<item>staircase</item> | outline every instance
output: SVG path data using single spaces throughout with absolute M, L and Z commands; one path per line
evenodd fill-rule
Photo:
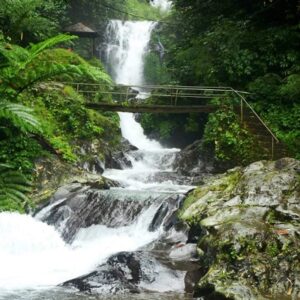
M 288 156 L 288 152 L 286 148 L 283 143 L 273 137 L 270 133 L 262 123 L 258 121 L 257 117 L 254 115 L 250 109 L 245 109 L 244 112 L 243 119 L 242 123 L 244 128 L 248 130 L 253 136 L 256 141 L 263 151 L 262 156 L 268 159 L 273 159 L 275 160 L 284 157 Z
M 238 95 L 241 101 L 240 106 L 238 113 L 240 117 L 242 126 L 252 134 L 254 138 L 257 142 L 258 146 L 262 151 L 262 158 L 274 160 L 279 159 L 283 157 L 289 156 L 288 150 L 284 144 L 280 142 L 268 126 L 264 122 L 255 111 L 242 94 L 234 90 L 233 90 L 236 95 Z

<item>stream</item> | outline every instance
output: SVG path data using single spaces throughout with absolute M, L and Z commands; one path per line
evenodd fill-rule
M 118 182 L 120 186 L 102 190 L 78 184 L 73 184 L 60 188 L 50 200 L 49 204 L 33 216 L 14 213 L 0 213 L 0 299 L 84 299 L 190 299 L 185 283 L 188 272 L 193 272 L 193 263 L 183 263 L 184 259 L 179 258 L 189 256 L 189 251 L 184 248 L 177 250 L 176 245 L 187 242 L 187 229 L 181 226 L 176 217 L 176 213 L 183 201 L 186 193 L 193 188 L 186 180 L 175 173 L 172 166 L 180 149 L 165 149 L 157 142 L 146 137 L 141 126 L 130 113 L 119 113 L 122 136 L 139 149 L 124 153 L 132 166 L 121 170 L 113 169 L 106 169 L 103 176 Z M 147 50 L 152 30 L 156 27 L 156 22 L 111 20 L 107 28 L 107 39 L 106 62 L 113 78 L 118 84 L 137 85 L 145 84 L 143 77 L 143 57 Z M 170 2 L 154 0 L 152 4 L 166 10 L 170 8 Z M 140 99 L 145 97 L 144 91 L 138 90 Z

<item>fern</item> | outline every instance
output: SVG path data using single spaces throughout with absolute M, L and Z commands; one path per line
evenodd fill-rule
M 38 121 L 32 114 L 32 109 L 29 108 L 25 106 L 18 104 L 6 102 L 5 102 L 0 103 L 0 118 L 2 118 L 9 119 L 14 125 L 18 127 L 23 131 L 39 132 L 41 129 L 41 125 Z
M 31 184 L 21 172 L 13 169 L 10 165 L 4 164 L 0 164 L 0 211 L 9 209 L 10 208 L 14 209 L 17 207 L 21 210 L 23 210 L 24 206 L 30 203 L 29 199 L 26 194 L 31 190 Z

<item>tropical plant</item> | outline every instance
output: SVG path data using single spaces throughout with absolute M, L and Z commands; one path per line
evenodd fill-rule
M 1 83 L 0 92 L 6 94 L 6 96 L 16 95 L 28 88 L 37 82 L 44 81 L 50 78 L 56 77 L 60 75 L 67 75 L 70 77 L 87 77 L 94 81 L 101 81 L 110 82 L 110 78 L 106 73 L 99 69 L 90 65 L 76 54 L 65 49 L 48 50 L 59 43 L 68 42 L 77 37 L 62 34 L 33 45 L 28 48 L 24 48 L 4 42 L 0 43 L 0 77 Z
M 4 139 L 16 135 L 17 137 L 30 132 L 41 134 L 41 125 L 34 115 L 32 109 L 17 102 L 22 98 L 25 104 L 24 96 L 29 89 L 39 82 L 44 82 L 50 79 L 61 79 L 88 78 L 93 81 L 110 83 L 110 77 L 101 69 L 90 65 L 76 54 L 65 49 L 51 49 L 58 44 L 69 42 L 76 37 L 62 34 L 39 43 L 31 45 L 27 48 L 22 47 L 8 43 L 7 41 L 0 37 L 0 139 Z M 21 210 L 28 201 L 26 194 L 29 190 L 30 183 L 22 173 L 21 169 L 16 169 L 10 164 L 9 159 L 0 164 L 0 209 L 6 209 Z
M 3 118 L 8 120 L 22 131 L 26 132 L 27 131 L 36 132 L 40 131 L 40 124 L 38 120 L 32 115 L 32 109 L 29 108 L 23 105 L 12 103 L 6 101 L 1 103 L 0 104 L 0 119 Z
M 26 45 L 30 42 L 34 41 L 36 42 L 54 35 L 58 33 L 59 25 L 66 22 L 66 17 L 67 3 L 63 0 L 50 0 L 46 1 L 40 0 L 1 0 L 0 11 L 0 27 L 5 35 L 10 38 L 14 43 Z
M 11 166 L 7 164 L 0 164 L 0 212 L 4 210 L 16 210 L 23 211 L 26 205 L 30 204 L 30 200 L 25 194 L 30 191 L 31 187 L 31 183 L 22 173 L 15 169 Z

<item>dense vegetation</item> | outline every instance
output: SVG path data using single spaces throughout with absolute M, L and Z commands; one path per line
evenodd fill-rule
M 252 1 L 213 1 L 173 0 L 174 8 L 166 23 L 162 23 L 153 39 L 154 44 L 160 39 L 166 48 L 164 61 L 160 63 L 159 54 L 154 51 L 146 59 L 146 76 L 154 82 L 173 83 L 189 85 L 226 86 L 251 92 L 249 100 L 275 133 L 287 146 L 291 155 L 299 157 L 300 141 L 300 60 L 299 45 L 300 37 L 299 26 L 300 10 L 298 1 L 264 1 L 260 0 Z M 152 124 L 162 124 L 170 129 L 171 134 L 176 131 L 176 124 L 171 116 L 167 125 L 165 118 L 158 116 L 151 116 Z M 230 148 L 235 144 L 231 134 L 226 131 L 214 141 Z M 214 132 L 206 130 L 206 140 L 215 140 Z M 210 125 L 217 116 L 212 114 L 210 118 Z M 146 130 L 153 131 L 151 124 L 146 126 Z M 232 158 L 232 154 L 227 157 Z
M 114 114 L 107 114 L 103 115 L 86 109 L 84 104 L 86 100 L 71 87 L 61 83 L 66 81 L 105 82 L 109 85 L 111 81 L 99 61 L 88 62 L 74 52 L 69 52 L 70 43 L 74 42 L 74 37 L 65 35 L 59 35 L 60 30 L 71 18 L 67 10 L 70 6 L 64 1 L 51 1 L 29 0 L 25 1 L 13 0 L 5 0 L 1 2 L 0 13 L 0 138 L 0 210 L 16 210 L 23 211 L 30 203 L 28 193 L 32 188 L 35 171 L 35 161 L 41 157 L 49 157 L 53 154 L 67 163 L 77 163 L 80 159 L 79 145 L 84 141 L 100 141 L 103 146 L 103 153 L 106 147 L 113 147 L 118 143 L 119 133 L 118 117 Z

